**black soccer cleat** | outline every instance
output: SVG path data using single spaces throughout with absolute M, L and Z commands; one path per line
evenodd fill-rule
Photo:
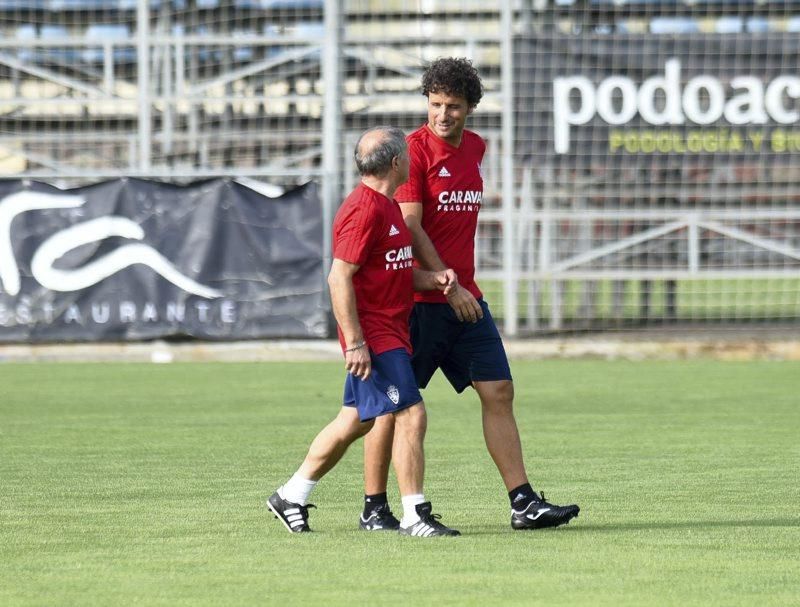
M 290 533 L 294 533 L 311 532 L 308 522 L 308 508 L 317 508 L 312 504 L 302 505 L 284 500 L 276 491 L 268 498 L 267 505 L 277 519 L 281 521 Z
M 388 504 L 382 504 L 376 508 L 372 509 L 366 519 L 363 513 L 360 516 L 360 529 L 368 531 L 390 530 L 397 531 L 400 527 L 400 522 L 392 513 Z
M 512 508 L 511 525 L 514 530 L 536 529 L 560 526 L 567 523 L 573 518 L 577 517 L 580 510 L 579 506 L 574 504 L 566 506 L 560 506 L 552 504 L 546 501 L 544 494 L 540 496 L 534 492 L 534 499 L 520 510 Z
M 451 536 L 459 536 L 460 532 L 454 529 L 449 528 L 439 522 L 441 516 L 437 514 L 432 514 L 432 509 L 431 502 L 425 502 L 416 506 L 416 512 L 420 516 L 420 520 L 413 524 L 406 527 L 399 526 L 399 534 L 404 535 L 418 537 Z

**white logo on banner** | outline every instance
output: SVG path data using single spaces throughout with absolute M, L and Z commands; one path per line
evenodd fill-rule
M 70 251 L 80 246 L 115 236 L 141 241 L 145 235 L 142 227 L 127 218 L 116 216 L 107 216 L 84 222 L 57 232 L 40 245 L 32 258 L 31 269 L 34 278 L 43 286 L 54 291 L 76 291 L 91 286 L 128 267 L 137 264 L 145 265 L 176 286 L 190 293 L 209 299 L 221 297 L 222 292 L 203 285 L 183 275 L 162 255 L 150 246 L 140 243 L 123 245 L 114 251 L 82 267 L 68 270 L 60 270 L 53 267 L 56 261 Z M 20 292 L 20 274 L 11 243 L 11 222 L 18 215 L 29 210 L 76 208 L 85 204 L 86 200 L 81 196 L 47 194 L 38 192 L 17 192 L 0 200 L 0 282 L 7 293 L 13 296 Z
M 584 75 L 559 76 L 553 80 L 554 149 L 557 154 L 568 153 L 571 143 L 571 127 L 587 124 L 597 115 L 608 124 L 617 126 L 626 124 L 638 114 L 643 121 L 651 125 L 684 125 L 687 121 L 700 125 L 712 124 L 723 118 L 732 125 L 766 124 L 770 118 L 778 124 L 793 124 L 800 121 L 800 113 L 795 108 L 794 100 L 800 98 L 800 77 L 792 74 L 779 74 L 766 83 L 761 75 L 738 74 L 722 78 L 712 74 L 698 74 L 683 85 L 682 66 L 679 58 L 671 58 L 665 62 L 664 73 L 651 76 L 639 84 L 625 75 L 615 74 L 608 76 L 597 85 Z

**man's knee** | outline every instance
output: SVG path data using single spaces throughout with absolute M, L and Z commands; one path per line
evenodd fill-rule
M 370 435 L 389 435 L 393 432 L 395 423 L 394 415 L 382 415 L 374 420 L 373 432 L 372 430 Z
M 427 416 L 424 404 L 421 400 L 420 402 L 394 414 L 395 427 L 395 431 L 399 432 L 419 434 L 424 434 L 427 426 Z
M 512 380 L 499 380 L 501 381 L 483 382 L 476 382 L 476 388 L 478 392 L 483 406 L 488 408 L 497 409 L 509 409 L 513 406 L 514 394 L 514 388 Z
M 351 442 L 367 434 L 372 428 L 374 424 L 374 420 L 370 420 L 366 422 L 362 422 L 359 417 L 356 409 L 348 407 L 343 407 L 338 417 L 337 421 L 342 435 Z

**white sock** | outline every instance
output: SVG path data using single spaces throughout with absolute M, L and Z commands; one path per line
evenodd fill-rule
M 413 494 L 411 495 L 403 496 L 401 497 L 403 508 L 403 516 L 401 522 L 401 527 L 407 527 L 414 524 L 421 519 L 416 511 L 416 506 L 425 502 L 424 494 Z
M 279 496 L 284 500 L 302 505 L 306 505 L 310 494 L 316 485 L 317 481 L 308 480 L 295 473 L 283 486 L 278 489 Z

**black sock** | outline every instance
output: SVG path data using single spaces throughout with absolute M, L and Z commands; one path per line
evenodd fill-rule
M 379 507 L 388 503 L 387 498 L 387 492 L 377 494 L 369 495 L 365 495 L 364 504 L 364 513 L 367 514 L 371 512 Z
M 509 492 L 509 497 L 512 507 L 518 507 L 525 506 L 536 498 L 536 494 L 529 483 L 525 483 Z

